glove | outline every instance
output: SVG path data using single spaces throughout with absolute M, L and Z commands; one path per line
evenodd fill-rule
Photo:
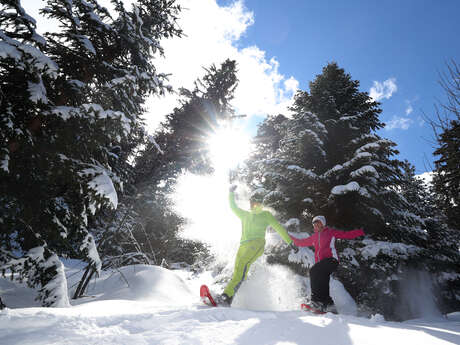
M 294 253 L 298 253 L 299 249 L 299 247 L 292 242 L 289 246 L 294 252 Z
M 234 192 L 236 190 L 237 186 L 235 185 L 231 185 L 229 189 L 229 192 Z
M 231 169 L 229 172 L 229 183 L 233 183 L 235 180 L 237 176 L 237 174 L 235 170 Z

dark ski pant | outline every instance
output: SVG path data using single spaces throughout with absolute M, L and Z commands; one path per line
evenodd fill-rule
M 310 270 L 311 296 L 311 300 L 316 302 L 320 302 L 326 306 L 334 303 L 330 295 L 329 283 L 330 281 L 330 275 L 337 269 L 338 265 L 338 261 L 334 258 L 326 258 L 316 263 Z

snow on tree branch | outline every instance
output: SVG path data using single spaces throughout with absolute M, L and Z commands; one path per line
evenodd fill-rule
M 112 181 L 107 172 L 105 168 L 93 166 L 95 167 L 85 169 L 80 172 L 80 176 L 90 177 L 90 179 L 87 183 L 87 186 L 91 189 L 98 195 L 108 200 L 112 205 L 115 210 L 118 205 L 118 198 L 117 193 Z

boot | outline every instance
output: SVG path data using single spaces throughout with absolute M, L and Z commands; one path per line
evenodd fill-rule
M 323 303 L 322 303 L 318 301 L 310 301 L 310 306 L 317 310 L 322 312 L 326 312 L 326 308 Z
M 233 298 L 228 296 L 228 295 L 224 293 L 220 295 L 218 295 L 215 299 L 215 301 L 218 306 L 229 307 L 231 306 L 232 300 Z
M 338 314 L 337 308 L 336 308 L 335 304 L 331 303 L 333 304 L 329 304 L 325 307 L 325 311 L 328 312 L 330 312 L 336 314 Z

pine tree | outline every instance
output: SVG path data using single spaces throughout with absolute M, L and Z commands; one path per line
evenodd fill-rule
M 447 63 L 447 71 L 441 74 L 439 82 L 445 93 L 446 97 L 446 101 L 440 104 L 440 107 L 436 107 L 437 121 L 429 120 L 432 126 L 437 140 L 438 146 L 434 153 L 437 158 L 435 162 L 435 173 L 433 177 L 433 183 L 438 198 L 438 202 L 443 211 L 447 216 L 449 226 L 460 230 L 460 178 L 458 173 L 460 166 L 460 66 L 453 60 Z
M 439 82 L 446 95 L 446 101 L 436 108 L 437 122 L 430 119 L 439 147 L 433 152 L 436 156 L 432 190 L 429 195 L 432 207 L 429 221 L 427 222 L 430 239 L 429 257 L 431 262 L 430 269 L 436 276 L 439 287 L 442 308 L 446 313 L 458 309 L 459 302 L 458 298 L 460 286 L 459 261 L 459 253 L 458 249 L 460 222 L 460 179 L 458 173 L 460 166 L 460 69 L 457 63 L 453 60 L 447 64 L 447 72 L 442 74 Z
M 460 143 L 460 121 L 452 120 L 449 125 L 438 137 L 438 142 L 439 146 L 433 153 L 440 156 L 435 162 L 435 173 L 433 181 L 438 197 L 439 204 L 446 214 L 449 226 L 460 230 Z
M 2 4 L 0 22 L 2 53 L 0 57 L 2 84 L 0 159 L 1 163 L 0 212 L 3 240 L 1 249 L 9 253 L 21 253 L 25 257 L 17 259 L 9 255 L 4 267 L 18 271 L 25 277 L 32 268 L 37 275 L 30 275 L 29 285 L 41 287 L 39 298 L 44 305 L 64 305 L 67 298 L 66 289 L 62 289 L 59 302 L 51 287 L 64 285 L 63 268 L 57 256 L 68 256 L 85 260 L 97 272 L 101 266 L 93 236 L 88 231 L 88 224 L 100 209 L 118 207 L 118 194 L 130 173 L 129 159 L 136 147 L 144 141 L 143 116 L 143 103 L 148 95 L 166 92 L 165 76 L 156 71 L 152 58 L 162 52 L 159 39 L 181 34 L 175 23 L 179 7 L 172 1 L 140 1 L 129 11 L 125 10 L 121 1 L 114 0 L 116 19 L 95 1 L 75 0 L 71 2 L 49 0 L 41 13 L 60 22 L 60 31 L 39 36 L 35 30 L 35 21 L 23 11 L 18 0 L 12 0 Z
M 135 160 L 134 175 L 132 191 L 124 196 L 121 207 L 113 216 L 113 220 L 109 222 L 109 232 L 100 231 L 97 237 L 104 244 L 110 244 L 102 247 L 104 254 L 113 265 L 126 264 L 136 262 L 124 260 L 128 257 L 134 258 L 134 253 L 145 263 L 160 264 L 164 260 L 168 261 L 192 263 L 200 253 L 208 254 L 203 245 L 198 243 L 181 239 L 179 233 L 186 220 L 175 214 L 170 194 L 179 176 L 186 172 L 201 174 L 212 172 L 208 153 L 207 138 L 234 113 L 229 103 L 233 96 L 233 91 L 237 82 L 235 61 L 227 60 L 218 68 L 214 65 L 207 69 L 204 77 L 196 81 L 194 90 L 180 89 L 181 106 L 174 109 Z M 124 243 L 119 245 L 116 254 L 112 243 Z M 129 239 L 120 242 L 120 238 Z M 105 224 L 102 228 L 108 228 Z
M 327 65 L 310 85 L 310 91 L 301 91 L 295 96 L 292 119 L 281 116 L 270 117 L 260 125 L 256 141 L 256 153 L 249 163 L 250 183 L 265 190 L 264 203 L 273 207 L 279 212 L 282 219 L 299 219 L 302 228 L 311 229 L 310 219 L 317 214 L 325 215 L 329 226 L 343 230 L 362 227 L 369 236 L 363 240 L 338 242 L 337 247 L 342 254 L 341 266 L 337 273 L 338 277 L 363 308 L 379 312 L 390 318 L 396 317 L 395 306 L 400 299 L 399 288 L 393 279 L 410 268 L 425 267 L 417 264 L 427 246 L 428 236 L 423 213 L 413 204 L 419 195 L 413 195 L 414 187 L 413 169 L 407 164 L 394 159 L 396 144 L 376 134 L 376 130 L 385 127 L 378 117 L 381 112 L 379 104 L 371 99 L 366 92 L 359 92 L 359 82 L 354 80 L 334 63 Z M 300 263 L 302 267 L 292 266 L 300 272 L 313 264 L 308 255 L 291 258 L 291 261 Z M 279 262 L 286 262 L 284 258 L 278 257 Z
M 266 203 L 272 205 L 287 216 L 308 219 L 317 214 L 324 214 L 331 223 L 340 228 L 349 228 L 367 225 L 368 231 L 377 233 L 383 231 L 389 210 L 387 204 L 396 197 L 389 189 L 399 172 L 399 163 L 391 158 L 396 152 L 393 142 L 379 137 L 374 131 L 384 126 L 377 117 L 381 111 L 378 106 L 367 94 L 358 90 L 359 82 L 354 80 L 333 62 L 324 68 L 322 73 L 310 85 L 310 92 L 300 91 L 296 96 L 292 109 L 294 113 L 292 119 L 286 119 L 275 125 L 276 130 L 282 134 L 278 147 L 274 146 L 266 158 L 257 160 L 257 167 L 264 175 L 255 182 L 261 184 L 267 189 Z M 255 143 L 263 142 L 264 132 L 259 132 Z

